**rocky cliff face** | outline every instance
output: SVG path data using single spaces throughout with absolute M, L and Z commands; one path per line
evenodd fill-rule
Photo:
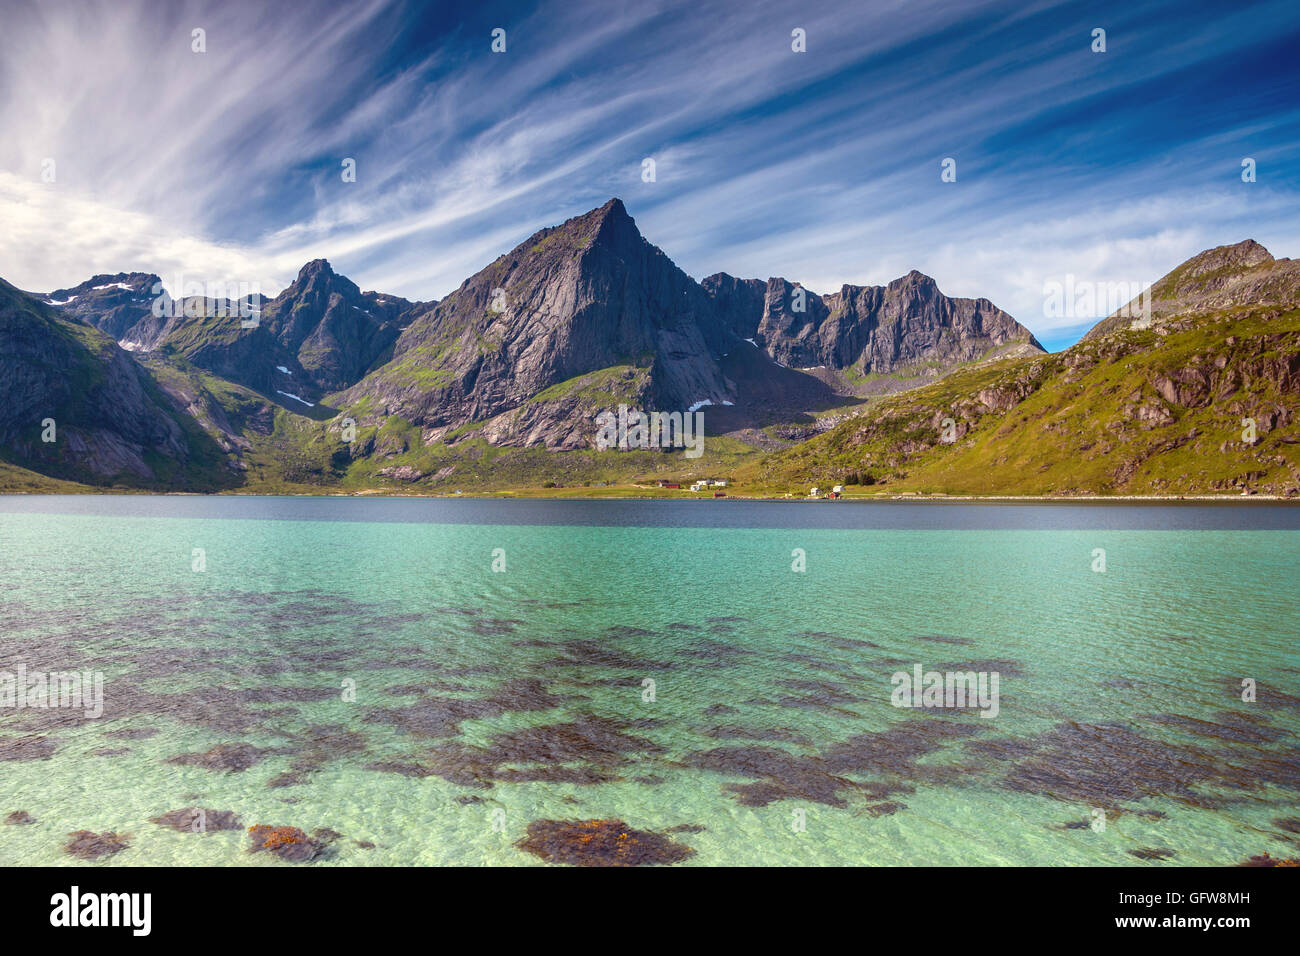
M 783 280 L 740 279 L 724 273 L 718 273 L 702 280 L 701 285 L 712 300 L 719 322 L 735 336 L 744 339 L 751 339 L 756 335 L 759 324 L 766 311 L 766 299 L 771 283 L 782 283 Z
M 104 333 L 60 313 L 0 280 L 0 439 L 0 447 L 7 459 L 58 477 L 121 482 L 142 487 L 177 482 L 187 472 L 198 486 L 216 487 L 221 480 L 209 470 L 216 466 L 201 433 L 186 425 L 149 375 Z M 54 442 L 42 440 L 52 420 Z
M 189 297 L 155 310 L 161 280 L 157 275 L 138 273 L 96 276 L 77 286 L 43 295 L 44 302 L 111 335 L 126 350 L 139 353 L 176 352 L 205 371 L 292 402 L 291 394 L 313 402 L 322 394 L 355 384 L 391 347 L 404 325 L 403 317 L 413 305 L 405 298 L 360 290 L 351 280 L 334 273 L 326 259 L 305 264 L 295 281 L 271 301 L 257 294 L 242 302 Z M 244 328 L 249 311 L 258 313 L 260 326 Z
M 655 408 L 684 409 L 698 402 L 722 403 L 734 397 L 717 364 L 727 338 L 707 294 L 658 249 L 645 241 L 617 198 L 594 211 L 538 233 L 470 279 L 435 306 L 417 312 L 396 342 L 392 360 L 346 392 L 343 402 L 368 408 L 371 414 L 395 414 L 422 427 L 445 428 L 494 418 L 557 386 L 585 387 L 581 379 L 602 370 L 641 369 L 646 373 L 635 399 Z
M 126 351 L 142 355 L 153 353 L 177 354 L 205 371 L 270 394 L 290 383 L 293 371 L 300 373 L 297 385 L 314 396 L 321 392 L 296 365 L 296 357 L 263 328 L 243 328 L 244 314 L 266 309 L 267 301 L 259 293 L 242 302 L 192 297 L 171 301 L 156 274 L 123 273 L 95 276 L 77 286 L 40 296 L 45 304 L 112 337 Z M 289 368 L 289 373 L 278 372 L 279 367 Z
M 121 343 L 133 340 L 133 331 L 140 322 L 151 317 L 151 305 L 155 297 L 154 288 L 162 282 L 157 275 L 142 273 L 119 273 L 112 275 L 97 275 L 72 288 L 57 290 L 39 297 L 47 304 L 59 308 L 65 313 L 99 329 Z
M 703 285 L 714 299 L 729 328 L 745 338 L 753 338 L 775 361 L 790 367 L 852 369 L 859 375 L 887 374 L 921 366 L 940 372 L 987 355 L 1034 354 L 1044 351 L 1028 330 L 986 299 L 949 298 L 941 293 L 932 278 L 915 271 L 882 287 L 842 286 L 839 292 L 821 296 L 781 278 L 770 278 L 759 295 L 757 280 L 739 280 L 723 273 L 706 278 Z
M 393 344 L 404 327 L 403 316 L 413 305 L 404 298 L 372 292 L 363 292 L 350 280 L 333 272 L 328 261 L 321 259 L 307 263 L 300 271 L 297 279 L 264 307 L 261 321 L 282 348 L 292 355 L 307 380 L 321 391 L 336 391 L 356 383 Z

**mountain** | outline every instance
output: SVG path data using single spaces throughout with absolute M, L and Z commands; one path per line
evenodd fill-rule
M 197 425 L 170 403 L 150 375 L 105 334 L 0 280 L 0 409 L 0 453 L 7 462 L 61 479 L 147 488 L 187 487 L 214 491 L 232 482 L 222 466 L 220 451 Z
M 304 265 L 294 282 L 263 308 L 261 321 L 280 346 L 293 357 L 304 378 L 321 391 L 335 391 L 353 385 L 390 349 L 406 324 L 404 317 L 413 304 L 401 297 L 361 291 L 351 280 L 336 274 L 325 259 L 318 259 Z
M 43 295 L 45 302 L 111 335 L 124 349 L 139 353 L 163 352 L 181 355 L 190 363 L 229 380 L 304 406 L 326 393 L 355 384 L 390 348 L 403 327 L 402 317 L 413 305 L 405 298 L 360 290 L 351 280 L 335 274 L 325 259 L 308 262 L 291 285 L 270 301 L 255 293 L 236 301 L 190 296 L 173 302 L 162 293 L 159 276 L 142 273 L 98 275 L 77 286 Z M 163 295 L 161 308 L 154 306 Z M 255 314 L 259 325 L 251 325 Z
M 439 303 L 415 312 L 394 346 L 392 359 L 341 395 L 335 402 L 371 420 L 395 416 L 429 431 L 433 440 L 466 424 L 483 422 L 496 443 L 546 444 L 555 447 L 588 446 L 594 431 L 586 409 L 624 402 L 655 408 L 682 410 L 701 403 L 719 404 L 734 400 L 733 390 L 718 366 L 727 338 L 703 289 L 642 237 L 620 200 L 614 198 L 600 208 L 538 233 L 470 278 Z M 490 422 L 506 412 L 510 420 Z
M 936 378 L 967 362 L 1043 351 L 1028 330 L 986 300 L 949 299 L 930 278 L 914 272 L 885 287 L 845 287 L 831 296 L 807 293 L 783 279 L 743 280 L 719 273 L 698 284 L 642 236 L 620 200 L 614 198 L 596 210 L 539 232 L 474 276 L 440 303 L 414 311 L 388 363 L 329 401 L 370 425 L 394 416 L 420 429 L 425 443 L 471 429 L 494 445 L 540 446 L 568 450 L 592 446 L 594 412 L 620 404 L 678 411 L 710 404 L 715 429 L 757 447 L 771 447 L 824 427 L 816 413 L 853 404 L 860 394 L 915 386 L 917 377 Z M 767 366 L 743 353 L 757 345 Z
M 753 341 L 775 361 L 788 367 L 851 372 L 847 381 L 857 383 L 873 377 L 892 377 L 870 391 L 896 390 L 917 384 L 906 380 L 921 375 L 940 377 L 958 365 L 978 360 L 1038 354 L 1044 351 L 1027 328 L 986 299 L 949 298 L 941 293 L 933 279 L 914 270 L 885 286 L 842 286 L 839 292 L 820 296 L 784 279 L 740 280 L 721 272 L 705 279 L 702 285 L 714 299 L 724 324 L 737 335 Z
M 1217 247 L 1200 253 L 1152 285 L 1149 291 L 1152 324 L 1158 329 L 1171 330 L 1186 329 L 1202 315 L 1234 309 L 1253 309 L 1270 305 L 1280 308 L 1292 308 L 1300 298 L 1300 261 L 1287 259 L 1277 260 L 1259 243 L 1249 239 L 1236 244 Z M 1126 308 L 1097 324 L 1084 336 L 1084 340 L 1094 340 L 1132 326 L 1142 300 L 1136 299 Z
M 757 486 L 789 489 L 848 480 L 880 485 L 886 490 L 978 494 L 1183 494 L 1224 492 L 1300 493 L 1300 272 L 1291 260 L 1276 260 L 1255 242 L 1210 249 L 1190 259 L 1151 286 L 1154 320 L 1146 327 L 1121 312 L 1104 319 L 1077 344 L 1061 353 L 1006 361 L 957 371 L 940 382 L 879 401 L 824 434 L 751 467 L 746 476 Z
M 782 446 L 828 428 L 863 395 L 903 388 L 940 376 L 963 364 L 1039 347 L 1027 330 L 985 300 L 948 299 L 929 278 L 914 272 L 885 287 L 847 287 L 821 297 L 781 279 L 741 280 L 720 274 L 698 284 L 642 236 L 620 199 L 603 206 L 538 233 L 467 280 L 442 302 L 412 303 L 395 296 L 363 291 L 321 259 L 306 263 L 292 284 L 270 301 L 257 294 L 239 303 L 192 297 L 159 303 L 160 279 L 146 272 L 102 275 L 43 297 L 48 304 L 106 332 L 143 362 L 233 455 L 248 451 L 258 440 L 239 441 L 238 427 L 220 426 L 219 397 L 236 395 L 204 375 L 244 388 L 313 419 L 329 418 L 337 408 L 367 428 L 410 427 L 417 436 L 400 441 L 407 451 L 445 440 L 481 439 L 493 447 L 592 448 L 596 412 L 619 405 L 682 411 L 708 405 L 713 433 L 733 437 L 745 451 Z M 243 395 L 237 419 L 266 422 Z M 375 454 L 364 442 L 349 449 L 354 459 Z M 258 323 L 244 322 L 239 306 L 259 313 Z
M 151 318 L 151 306 L 157 294 L 155 289 L 161 285 L 161 279 L 157 275 L 142 273 L 119 273 L 112 275 L 97 275 L 74 287 L 55 291 L 38 297 L 48 305 L 53 306 L 108 334 L 118 342 L 134 340 L 133 331 L 140 322 Z
M 739 491 L 799 492 L 806 486 L 862 481 L 887 491 L 992 494 L 1178 494 L 1243 491 L 1300 493 L 1300 428 L 1294 408 L 1300 389 L 1300 266 L 1248 241 L 1201 252 L 1153 284 L 1150 323 L 1118 311 L 1064 353 L 1046 354 L 1028 331 L 987 300 L 946 297 L 931 278 L 914 271 L 884 286 L 848 286 L 820 295 L 784 278 L 741 279 L 720 273 L 697 283 L 643 236 L 618 199 L 537 233 L 437 302 L 419 303 L 360 289 L 323 260 L 310 261 L 280 295 L 235 303 L 192 297 L 154 317 L 155 276 L 141 272 L 96 276 L 78 286 L 35 298 L 4 286 L 0 397 L 6 404 L 0 480 L 8 488 L 46 488 L 42 476 L 93 483 L 196 490 L 238 486 L 263 491 L 504 489 L 730 475 Z M 622 405 L 669 412 L 707 407 L 704 457 L 688 460 L 656 450 L 597 451 L 596 414 Z M 46 447 L 31 423 L 53 416 L 67 445 Z M 240 305 L 258 310 L 258 322 L 241 322 Z

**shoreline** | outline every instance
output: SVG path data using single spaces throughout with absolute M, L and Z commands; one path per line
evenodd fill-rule
M 428 494 L 393 492 L 375 489 L 353 492 L 305 493 L 263 491 L 206 493 L 178 491 L 156 492 L 114 489 L 97 491 L 0 491 L 0 497 L 130 497 L 155 498 L 178 497 L 211 498 L 378 498 L 453 500 L 661 501 L 721 502 L 736 501 L 800 504 L 889 504 L 914 503 L 939 505 L 956 503 L 1027 504 L 1217 504 L 1226 505 L 1279 504 L 1300 505 L 1300 497 L 1262 494 L 1242 495 L 1213 494 L 1159 495 L 924 495 L 913 493 L 890 495 L 847 495 L 834 499 L 820 497 L 746 494 L 729 494 L 724 498 L 647 494 L 563 495 L 536 493 L 531 489 L 495 492 L 467 492 L 459 494 Z

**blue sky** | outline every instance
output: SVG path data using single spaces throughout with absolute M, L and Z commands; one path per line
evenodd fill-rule
M 100 272 L 153 271 L 168 279 L 255 281 L 274 295 L 309 258 L 324 257 L 364 287 L 420 299 L 439 297 L 535 231 L 620 196 L 646 236 L 696 279 L 720 270 L 746 277 L 784 276 L 818 292 L 890 280 L 915 268 L 934 276 L 948 295 L 986 296 L 1028 325 L 1049 348 L 1069 344 L 1099 316 L 1045 314 L 1047 282 L 1148 283 L 1206 247 L 1254 237 L 1279 257 L 1300 255 L 1300 10 L 1286 2 L 975 3 L 884 2 L 446 3 L 73 3 L 6 0 L 0 67 L 0 275 L 23 288 L 48 291 Z M 1257 161 L 1257 182 L 1241 182 L 1242 158 Z M 941 160 L 955 158 L 957 182 L 941 182 Z M 357 182 L 342 182 L 340 161 L 355 158 Z M 791 51 L 792 29 L 806 30 L 807 53 Z M 1106 53 L 1091 51 L 1093 28 L 1106 29 Z M 490 51 L 495 27 L 506 29 L 506 53 Z M 206 53 L 192 52 L 192 29 L 206 31 Z M 656 181 L 642 181 L 643 159 L 655 159 Z M 52 158 L 55 182 L 41 179 Z

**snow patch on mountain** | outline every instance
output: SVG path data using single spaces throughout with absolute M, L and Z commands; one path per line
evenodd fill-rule
M 314 403 L 312 403 L 294 394 L 285 392 L 277 389 L 277 393 L 297 401 L 309 407 L 315 407 Z

